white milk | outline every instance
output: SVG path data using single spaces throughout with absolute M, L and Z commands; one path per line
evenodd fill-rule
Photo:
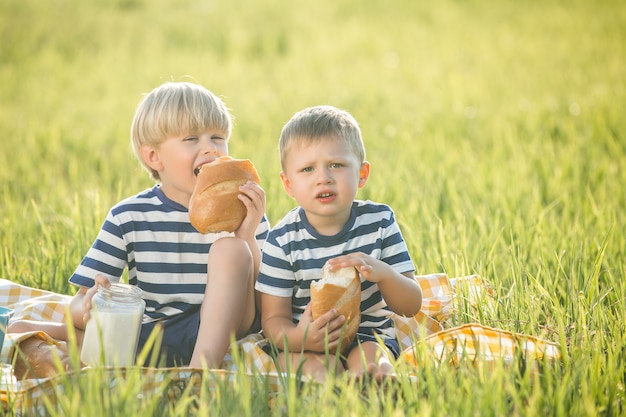
M 93 312 L 91 317 L 86 326 L 81 353 L 81 361 L 93 366 L 100 364 L 102 351 L 104 352 L 104 365 L 109 366 L 129 366 L 134 365 L 136 351 L 142 316 L 133 311 L 126 312 Z
M 114 283 L 108 288 L 100 286 L 92 301 L 92 307 L 91 316 L 86 325 L 85 332 L 83 338 L 81 354 L 81 361 L 92 366 L 102 365 L 109 366 L 130 366 L 134 365 L 137 346 L 145 304 L 141 297 L 142 291 L 137 287 L 125 284 Z

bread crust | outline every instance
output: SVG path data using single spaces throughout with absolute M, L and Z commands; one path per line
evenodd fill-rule
M 55 341 L 46 337 L 39 332 L 29 337 L 24 340 L 19 342 L 15 353 L 14 366 L 13 371 L 17 380 L 21 380 L 35 378 L 48 378 L 58 375 L 61 371 L 69 369 L 69 364 L 70 360 L 67 350 L 66 343 Z M 62 369 L 57 368 L 59 360 L 62 367 Z
M 201 233 L 233 232 L 238 229 L 247 213 L 244 203 L 238 199 L 239 187 L 249 181 L 260 183 L 260 179 L 254 166 L 250 160 L 244 159 L 235 159 L 224 155 L 212 162 L 203 166 L 198 174 L 194 191 L 191 197 L 189 207 L 189 216 L 192 226 Z
M 342 339 L 339 345 L 341 354 L 347 349 L 354 339 L 360 325 L 361 317 L 360 305 L 361 299 L 361 284 L 358 272 L 354 267 L 343 268 L 333 273 L 330 272 L 327 267 L 324 267 L 322 279 L 318 281 L 312 282 L 310 289 L 311 305 L 312 316 L 314 320 L 332 309 L 336 309 L 338 315 L 344 315 L 346 319 L 342 333 Z M 349 282 L 340 277 L 345 275 L 350 272 L 353 276 Z M 329 353 L 336 353 L 336 349 L 332 349 Z

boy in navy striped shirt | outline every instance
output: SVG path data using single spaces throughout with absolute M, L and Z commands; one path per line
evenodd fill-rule
M 250 182 L 240 187 L 240 200 L 244 202 L 248 213 L 241 226 L 234 233 L 202 234 L 196 231 L 189 221 L 188 206 L 199 168 L 221 156 L 228 155 L 228 143 L 232 127 L 231 115 L 222 100 L 200 85 L 184 82 L 168 82 L 152 90 L 139 104 L 131 126 L 131 143 L 138 160 L 156 182 L 155 186 L 120 202 L 111 209 L 95 241 L 69 281 L 80 287 L 69 305 L 74 325 L 80 329 L 84 328 L 97 286 L 119 281 L 124 271 L 128 270 L 128 283 L 142 288 L 146 306 L 138 350 L 142 348 L 154 327 L 159 326 L 164 333 L 160 352 L 165 358 L 166 366 L 219 367 L 229 347 L 231 334 L 240 338 L 258 326 L 255 304 L 254 284 L 261 258 L 260 250 L 269 228 L 265 215 L 265 192 L 259 185 Z
M 421 307 L 421 289 L 414 276 L 414 267 L 392 210 L 388 205 L 355 199 L 358 189 L 364 186 L 370 174 L 370 164 L 365 159 L 365 152 L 358 123 L 349 113 L 330 106 L 317 106 L 297 112 L 282 130 L 279 145 L 282 170 L 280 174 L 286 192 L 300 205 L 289 212 L 269 233 L 263 249 L 261 268 L 255 288 L 261 292 L 262 324 L 264 333 L 278 350 L 277 363 L 282 370 L 302 368 L 302 373 L 323 382 L 328 371 L 349 372 L 357 377 L 370 376 L 378 380 L 394 373 L 392 362 L 400 353 L 390 312 L 413 317 Z M 356 340 L 343 355 L 327 355 L 326 349 L 338 346 L 345 318 L 332 310 L 313 321 L 310 308 L 310 283 L 322 277 L 322 268 L 328 260 L 332 270 L 351 266 L 356 267 L 361 277 L 361 323 Z

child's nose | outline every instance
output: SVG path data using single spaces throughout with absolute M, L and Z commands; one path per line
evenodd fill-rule
M 217 145 L 209 138 L 201 141 L 202 147 L 204 153 L 212 153 L 216 151 L 217 149 Z
M 323 168 L 325 169 L 320 169 L 316 172 L 318 172 L 318 182 L 321 183 L 329 183 L 333 181 L 333 178 L 331 173 L 329 169 L 327 168 Z

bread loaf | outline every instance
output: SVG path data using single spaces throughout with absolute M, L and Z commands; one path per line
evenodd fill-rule
M 343 315 L 346 319 L 342 333 L 342 339 L 339 346 L 342 353 L 347 348 L 354 339 L 359 327 L 361 318 L 360 306 L 361 296 L 361 284 L 358 272 L 354 267 L 342 268 L 335 271 L 331 272 L 327 263 L 323 268 L 322 279 L 311 283 L 310 291 L 312 312 L 312 316 L 314 320 L 334 308 L 339 315 Z M 334 350 L 329 353 L 335 353 Z
M 196 184 L 189 205 L 189 216 L 192 226 L 201 233 L 232 232 L 238 229 L 247 213 L 245 205 L 238 199 L 239 187 L 249 181 L 260 183 L 260 179 L 252 162 L 246 159 L 234 159 L 227 156 L 223 156 L 208 164 L 202 166 L 197 176 Z
M 41 332 L 32 335 L 24 340 L 20 341 L 15 352 L 14 367 L 14 374 L 17 380 L 21 380 L 35 378 L 47 378 L 55 376 L 60 372 L 68 370 L 70 365 L 70 360 L 66 343 L 53 340 Z

